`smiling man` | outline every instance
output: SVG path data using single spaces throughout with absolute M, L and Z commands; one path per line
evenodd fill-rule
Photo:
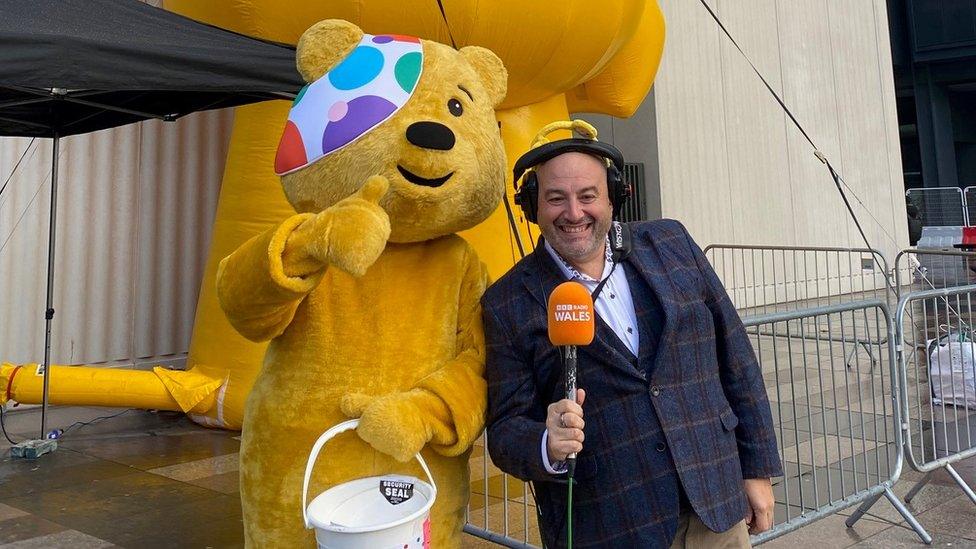
M 486 334 L 489 390 L 488 445 L 493 462 L 502 470 L 533 483 L 539 511 L 540 530 L 547 548 L 567 545 L 567 455 L 578 451 L 573 504 L 574 547 L 749 547 L 749 535 L 771 528 L 774 500 L 769 478 L 782 474 L 761 371 L 739 317 L 702 252 L 678 221 L 664 220 L 612 226 L 612 219 L 628 196 L 620 151 L 596 140 L 593 127 L 578 121 L 554 125 L 548 130 L 574 128 L 586 137 L 549 142 L 532 149 L 516 162 L 515 179 L 522 179 L 516 199 L 528 220 L 537 222 L 543 235 L 534 251 L 489 289 L 482 300 Z M 567 280 L 576 280 L 593 292 L 598 326 L 593 344 L 580 348 L 577 401 L 563 399 L 563 370 L 559 353 L 547 339 L 546 300 L 554 287 Z

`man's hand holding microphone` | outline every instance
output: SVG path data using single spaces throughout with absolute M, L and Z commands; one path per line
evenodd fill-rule
M 549 405 L 546 422 L 548 433 L 547 446 L 548 456 L 550 463 L 564 462 L 570 454 L 576 454 L 582 450 L 584 439 L 584 424 L 582 404 L 585 398 L 585 390 L 577 389 L 577 400 L 564 399 Z

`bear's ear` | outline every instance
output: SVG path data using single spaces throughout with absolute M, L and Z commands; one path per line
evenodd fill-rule
M 507 92 L 507 82 L 508 74 L 501 60 L 494 53 L 487 49 L 479 46 L 467 46 L 458 50 L 481 78 L 486 89 L 493 107 L 497 107 L 505 97 Z
M 304 32 L 298 41 L 296 55 L 296 65 L 300 73 L 306 82 L 311 83 L 336 66 L 353 50 L 363 37 L 363 31 L 354 24 L 341 20 L 331 19 L 318 22 Z

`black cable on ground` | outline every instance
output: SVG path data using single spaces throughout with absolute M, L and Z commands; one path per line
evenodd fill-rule
M 56 437 L 48 437 L 59 439 L 63 438 L 70 430 L 76 427 L 83 427 L 100 421 L 114 418 L 137 409 L 134 408 L 129 408 L 115 414 L 104 416 L 100 416 L 88 421 L 82 422 L 76 422 L 70 425 L 66 428 L 62 430 L 54 430 L 56 431 L 60 431 Z
M 3 434 L 7 441 L 12 445 L 19 444 L 11 439 L 7 432 L 5 428 L 4 419 L 4 411 L 5 405 L 0 405 L 0 430 Z

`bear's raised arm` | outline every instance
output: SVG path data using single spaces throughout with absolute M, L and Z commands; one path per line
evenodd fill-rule
M 313 218 L 315 214 L 299 214 L 289 218 L 277 227 L 250 239 L 221 261 L 217 274 L 217 293 L 220 304 L 232 326 L 245 337 L 254 341 L 269 340 L 281 334 L 290 323 L 301 300 L 318 285 L 324 271 L 321 267 L 302 276 L 288 276 L 283 259 L 285 246 L 289 236 L 305 222 Z
M 301 214 L 293 216 L 274 229 L 251 239 L 222 261 L 217 272 L 218 299 L 232 325 L 244 336 L 255 341 L 269 340 L 281 334 L 290 323 L 300 301 L 317 286 L 326 267 L 333 266 L 356 276 L 362 276 L 384 250 L 390 233 L 389 217 L 377 202 L 388 189 L 388 182 L 383 176 L 372 176 L 358 192 L 318 214 Z

